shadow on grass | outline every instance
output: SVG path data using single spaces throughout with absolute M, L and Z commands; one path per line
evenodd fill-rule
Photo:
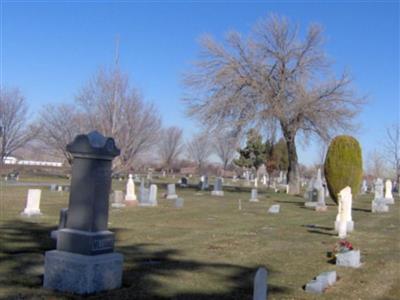
M 312 229 L 318 229 L 330 231 L 334 230 L 334 228 L 332 227 L 321 226 L 313 224 L 305 224 L 307 225 L 302 225 L 302 227 L 304 227 Z
M 120 289 L 88 296 L 81 296 L 49 291 L 42 288 L 44 259 L 44 252 L 55 248 L 55 242 L 48 236 L 54 227 L 35 222 L 20 220 L 14 220 L 3 224 L 0 228 L 0 299 L 141 299 L 199 299 L 252 299 L 253 279 L 258 266 L 244 266 L 228 263 L 184 259 L 184 253 L 177 249 L 164 249 L 161 244 L 139 244 L 116 247 L 116 251 L 121 252 L 124 256 L 124 262 L 123 283 Z M 218 291 L 208 290 L 206 286 L 197 286 L 198 290 L 191 290 L 189 285 L 182 283 L 182 271 L 191 278 L 198 273 L 210 278 L 204 285 L 220 286 L 227 287 L 223 289 L 219 288 Z M 277 296 L 290 293 L 290 288 L 276 285 L 268 285 L 268 294 Z M 128 229 L 112 228 L 118 240 L 118 233 Z M 165 284 L 166 281 L 175 281 L 180 288 Z M 270 276 L 276 271 L 266 266 Z M 5 294 L 1 287 L 7 287 L 7 294 Z M 188 283 L 192 283 L 193 279 L 186 279 Z
M 336 236 L 336 234 L 328 232 L 326 232 L 319 230 L 314 230 L 310 229 L 306 231 L 310 232 L 308 233 L 318 234 L 332 236 Z
M 295 204 L 300 207 L 304 206 L 304 202 L 294 201 L 287 201 L 281 200 L 277 200 L 274 202 L 281 203 L 286 203 Z
M 358 211 L 370 213 L 373 211 L 370 209 L 356 208 L 353 207 L 352 210 L 354 211 Z

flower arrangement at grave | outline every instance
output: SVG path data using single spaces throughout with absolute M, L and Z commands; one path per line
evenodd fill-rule
M 348 252 L 354 250 L 353 244 L 348 241 L 349 240 L 342 239 L 336 243 L 334 247 L 332 252 L 329 252 L 329 256 L 332 258 L 334 258 L 339 254 Z

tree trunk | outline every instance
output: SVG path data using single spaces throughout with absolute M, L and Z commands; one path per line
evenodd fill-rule
M 283 129 L 283 133 L 286 141 L 288 153 L 288 158 L 289 166 L 288 164 L 287 183 L 289 186 L 289 194 L 293 195 L 300 194 L 300 177 L 298 164 L 298 160 L 295 142 L 295 134 L 289 130 Z

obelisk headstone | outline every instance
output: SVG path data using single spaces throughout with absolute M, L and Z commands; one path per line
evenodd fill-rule
M 394 200 L 392 192 L 392 183 L 390 179 L 387 179 L 385 183 L 385 200 L 387 204 L 394 204 Z
M 335 228 L 338 232 L 340 238 L 345 238 L 348 232 L 353 231 L 354 225 L 354 221 L 353 223 L 351 215 L 352 203 L 352 199 L 351 188 L 347 186 L 347 187 L 341 190 L 339 194 L 338 200 L 339 204 L 338 209 L 338 213 L 335 224 Z
M 99 133 L 95 131 L 85 135 L 78 135 L 73 142 L 67 145 L 67 150 L 73 156 L 71 186 L 66 228 L 61 229 L 58 234 L 57 245 L 57 250 L 47 251 L 45 255 L 44 288 L 79 294 L 89 294 L 121 287 L 123 255 L 114 252 L 114 234 L 108 230 L 109 193 L 111 186 L 111 167 L 112 159 L 120 154 L 120 150 L 116 147 L 113 138 L 106 138 Z
M 126 191 L 125 200 L 128 205 L 137 205 L 137 200 L 135 192 L 135 185 L 134 183 L 132 174 L 129 174 L 128 179 L 128 181 L 126 187 Z

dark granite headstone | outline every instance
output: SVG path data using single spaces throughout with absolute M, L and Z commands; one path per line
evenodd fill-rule
M 111 184 L 111 165 L 112 159 L 120 154 L 120 150 L 116 147 L 113 138 L 106 138 L 99 133 L 95 131 L 85 135 L 78 135 L 73 142 L 67 145 L 67 150 L 73 155 L 72 172 L 68 213 L 66 228 L 60 230 L 57 242 L 57 250 L 88 255 L 92 255 L 113 252 L 114 242 L 114 234 L 107 230 L 109 201 L 109 196 Z
M 221 177 L 217 177 L 215 183 L 214 187 L 214 191 L 222 191 L 222 179 Z
M 188 185 L 188 179 L 186 177 L 182 177 L 181 179 L 180 186 L 183 187 L 187 187 Z
M 58 230 L 59 228 L 59 230 L 65 228 L 67 223 L 68 213 L 68 208 L 62 208 L 60 211 L 59 224 Z

